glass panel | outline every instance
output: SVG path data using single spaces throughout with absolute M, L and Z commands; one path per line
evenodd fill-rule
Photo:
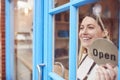
M 15 0 L 14 13 L 14 32 L 15 48 L 15 59 L 16 75 L 16 80 L 31 80 L 32 78 L 32 39 L 33 41 L 32 37 L 33 21 L 33 0 Z
M 69 2 L 71 0 L 53 0 L 54 2 L 54 7 L 56 7 L 60 6 Z
M 80 48 L 78 62 L 77 78 L 79 78 L 81 80 L 86 79 L 84 78 L 92 80 L 99 76 L 96 74 L 95 73 L 97 70 L 99 73 L 98 69 L 96 69 L 99 65 L 95 59 L 91 58 L 89 51 L 90 50 L 92 46 L 91 45 L 94 40 L 98 38 L 104 38 L 110 40 L 115 44 L 117 50 L 118 46 L 118 42 L 119 36 L 118 38 L 119 31 L 118 33 L 119 24 L 118 20 L 119 8 L 118 6 L 119 4 L 118 0 L 113 1 L 113 0 L 102 0 L 99 2 L 95 3 L 86 5 L 79 8 L 79 36 L 80 42 L 79 46 Z M 107 66 L 100 61 L 103 59 L 98 59 L 101 64 Z M 102 55 L 106 60 L 106 56 L 104 56 L 105 55 L 103 51 L 103 55 Z M 109 69 L 102 67 L 105 69 L 104 71 Z M 88 55 L 85 59 L 86 54 L 88 54 Z M 115 69 L 116 66 L 114 66 L 113 69 Z M 95 65 L 93 64 L 94 62 L 95 60 Z M 115 70 L 113 71 L 117 72 L 117 70 Z M 108 57 L 109 56 L 110 54 L 108 53 Z M 96 45 L 96 47 L 98 46 L 100 45 Z M 90 17 L 85 17 L 88 16 Z M 103 47 L 105 46 L 104 44 Z M 110 65 L 111 66 L 114 64 Z M 91 76 L 94 75 L 96 76 Z M 99 48 L 101 48 L 100 46 Z M 107 48 L 106 49 L 107 51 Z M 107 55 L 107 52 L 106 53 Z
M 56 14 L 55 17 L 55 28 L 54 39 L 55 37 L 54 42 L 55 47 L 54 50 L 54 65 L 55 63 L 54 70 L 55 72 L 67 80 L 68 80 L 69 63 L 69 59 L 68 55 L 69 57 L 69 51 L 68 53 L 69 49 L 69 12 L 64 12 L 62 13 Z M 62 69 L 63 68 L 59 65 L 62 64 L 64 68 Z M 62 71 L 63 69 L 63 73 L 62 75 Z

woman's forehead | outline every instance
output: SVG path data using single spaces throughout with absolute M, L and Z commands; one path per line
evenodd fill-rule
M 95 19 L 91 17 L 87 16 L 83 19 L 83 20 L 81 24 L 90 24 L 91 23 L 96 24 L 97 23 Z

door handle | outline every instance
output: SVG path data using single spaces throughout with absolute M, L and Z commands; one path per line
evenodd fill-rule
M 65 77 L 65 69 L 62 63 L 60 62 L 55 62 L 55 65 L 59 65 L 62 69 L 61 75 L 64 79 Z
M 37 65 L 38 73 L 38 80 L 42 80 L 42 72 L 41 67 L 44 67 L 46 65 L 44 64 L 39 64 Z

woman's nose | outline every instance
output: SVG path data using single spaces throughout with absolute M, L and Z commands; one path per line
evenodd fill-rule
M 88 32 L 87 28 L 84 28 L 82 31 L 83 34 L 87 34 Z

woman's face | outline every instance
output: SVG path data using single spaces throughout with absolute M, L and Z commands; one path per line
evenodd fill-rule
M 104 31 L 101 30 L 100 26 L 99 26 L 94 18 L 87 16 L 83 19 L 83 20 L 80 26 L 79 36 L 81 43 L 82 46 L 88 49 L 89 47 L 95 39 L 99 38 L 103 38 L 105 35 Z

